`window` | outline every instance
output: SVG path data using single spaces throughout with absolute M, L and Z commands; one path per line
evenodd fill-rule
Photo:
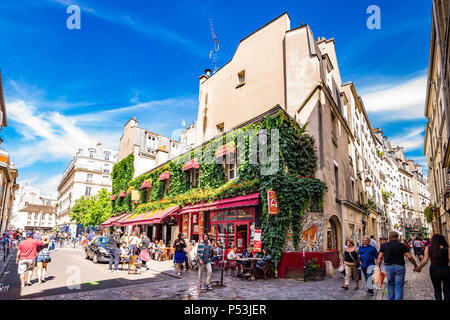
M 336 147 L 337 147 L 337 143 L 336 128 L 336 117 L 332 112 L 331 115 L 331 126 L 332 140 Z
M 95 149 L 89 149 L 89 157 L 93 158 L 94 157 Z
M 355 188 L 355 182 L 353 178 L 351 178 L 351 200 L 354 200 Z
M 223 122 L 221 123 L 217 125 L 216 124 L 217 129 L 217 133 L 219 134 L 224 132 L 224 124 Z
M 85 195 L 88 196 L 92 195 L 91 194 L 91 189 L 93 188 L 89 187 L 86 187 Z
M 336 199 L 339 199 L 339 177 L 338 166 L 336 165 L 334 166 L 335 182 L 335 193 Z
M 170 182 L 169 180 L 165 180 L 164 183 L 164 196 L 168 196 L 169 195 L 170 187 Z
M 245 84 L 245 70 L 244 70 L 238 73 L 238 86 L 240 86 L 244 84 Z
M 111 152 L 106 152 L 104 153 L 105 155 L 105 160 L 108 161 L 109 161 L 110 153 Z
M 94 182 L 93 181 L 92 177 L 93 179 L 93 174 L 87 174 L 87 178 L 86 182 L 90 183 Z
M 234 153 L 230 153 L 229 155 L 228 163 L 226 164 L 226 168 L 228 181 L 233 179 L 237 177 L 237 158 Z
M 191 170 L 190 171 L 190 180 L 191 184 L 193 187 L 197 187 L 199 183 L 199 173 L 200 169 L 193 169 Z

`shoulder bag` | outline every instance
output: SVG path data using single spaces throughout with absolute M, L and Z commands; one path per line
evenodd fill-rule
M 349 251 L 347 251 L 349 254 L 351 258 L 355 264 L 356 268 L 359 268 L 360 266 L 360 262 L 356 260 L 356 262 L 352 255 Z M 355 250 L 354 252 L 356 252 Z

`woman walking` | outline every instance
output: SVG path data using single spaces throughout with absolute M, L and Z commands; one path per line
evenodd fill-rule
M 416 271 L 420 272 L 422 268 L 426 265 L 429 259 L 431 260 L 430 273 L 431 280 L 434 288 L 436 300 L 442 300 L 442 290 L 444 294 L 444 300 L 450 300 L 450 268 L 448 265 L 450 258 L 450 252 L 447 241 L 443 235 L 439 234 L 434 234 L 431 240 L 431 245 L 425 248 L 424 259 L 418 267 Z
M 47 266 L 50 261 L 51 261 L 50 254 L 49 246 L 50 248 L 49 242 L 50 244 L 49 238 L 48 236 L 44 236 L 42 242 L 44 243 L 40 246 L 40 250 L 37 255 L 36 262 L 37 260 L 38 274 L 38 283 L 42 283 L 46 281 L 45 279 L 45 275 L 47 270 Z
M 340 264 L 344 263 L 345 271 L 345 284 L 341 287 L 347 291 L 350 280 L 351 275 L 353 274 L 356 285 L 354 289 L 357 290 L 359 289 L 359 278 L 357 270 L 359 266 L 358 258 L 358 254 L 355 248 L 353 240 L 347 240 L 346 245 L 347 249 L 345 250 L 344 255 L 341 259 Z
M 178 276 L 182 275 L 181 274 L 181 268 L 183 263 L 185 263 L 186 256 L 185 255 L 184 249 L 186 248 L 186 243 L 184 239 L 182 238 L 183 234 L 179 233 L 177 238 L 174 243 L 175 252 L 174 257 L 174 261 L 176 265 L 177 273 Z

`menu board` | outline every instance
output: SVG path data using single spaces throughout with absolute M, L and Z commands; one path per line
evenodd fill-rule
M 255 252 L 261 252 L 261 238 L 262 230 L 260 229 L 255 229 L 254 232 L 253 247 Z
M 189 220 L 189 216 L 190 215 L 187 214 L 183 215 L 182 227 L 182 231 L 184 235 L 185 238 L 189 237 L 188 236 L 188 228 Z

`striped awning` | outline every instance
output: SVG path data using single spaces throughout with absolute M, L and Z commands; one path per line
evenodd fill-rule
M 179 207 L 179 206 L 175 205 L 177 206 L 172 206 L 165 210 L 154 215 L 150 218 L 150 223 L 155 223 L 157 224 L 162 223 L 163 220 L 168 217 L 172 215 L 176 215 L 178 213 Z
M 167 180 L 170 179 L 170 172 L 168 171 L 166 171 L 162 173 L 159 177 L 159 181 Z
M 123 218 L 118 224 L 121 226 L 134 225 L 143 225 L 157 223 L 161 223 L 162 220 L 171 215 L 176 215 L 178 212 L 179 206 L 172 206 L 162 211 L 161 209 L 144 213 L 138 214 L 132 214 L 127 217 Z
M 111 217 L 105 221 L 101 224 L 101 227 L 107 227 L 112 226 L 120 219 L 128 215 L 128 213 L 124 213 L 122 214 L 117 216 Z
M 189 205 L 182 208 L 179 212 L 181 214 L 194 212 L 219 210 L 231 208 L 242 207 L 254 206 L 258 205 L 259 201 L 259 191 L 258 193 L 248 194 L 250 195 L 241 196 L 225 199 L 220 200 L 208 203 L 208 202 L 193 205 Z
M 183 171 L 186 171 L 194 168 L 195 169 L 196 169 L 200 168 L 200 164 L 198 163 L 197 158 L 195 158 L 190 161 L 186 162 L 183 167 Z
M 141 189 L 150 188 L 152 187 L 152 183 L 151 183 L 150 179 L 147 179 L 143 181 L 141 185 Z

